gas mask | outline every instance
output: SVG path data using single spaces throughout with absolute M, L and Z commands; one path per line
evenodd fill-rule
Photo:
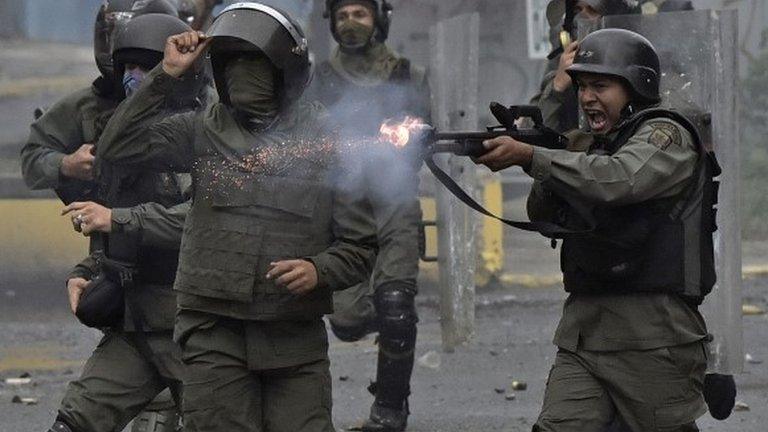
M 279 105 L 275 79 L 277 72 L 276 68 L 266 56 L 260 53 L 249 53 L 235 58 L 228 62 L 225 68 L 224 75 L 230 102 L 241 124 L 253 130 L 262 130 L 270 125 L 278 115 Z
M 344 48 L 356 50 L 364 48 L 370 43 L 375 28 L 373 28 L 352 20 L 351 20 L 339 25 L 338 32 L 340 43 Z

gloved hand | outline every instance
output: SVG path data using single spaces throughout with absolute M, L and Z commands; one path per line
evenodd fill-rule
M 705 375 L 703 394 L 710 413 L 712 417 L 718 420 L 724 420 L 729 417 L 735 404 L 735 400 L 737 392 L 734 379 L 732 375 L 715 374 L 709 374 Z

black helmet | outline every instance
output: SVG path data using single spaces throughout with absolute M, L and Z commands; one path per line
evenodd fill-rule
M 375 15 L 373 39 L 379 42 L 383 42 L 387 40 L 389 32 L 393 10 L 392 5 L 386 0 L 382 0 L 380 6 L 378 0 L 326 0 L 326 5 L 324 13 L 324 17 L 329 19 L 331 32 L 335 40 L 341 44 L 340 38 L 336 31 L 336 26 L 335 13 L 337 9 L 350 4 L 366 4 L 372 7 Z
M 114 39 L 118 27 L 136 16 L 152 13 L 156 13 L 177 16 L 177 9 L 166 0 L 105 0 L 97 14 L 94 30 L 94 50 L 96 62 L 102 76 L 110 78 L 113 76 L 112 55 Z
M 283 11 L 260 3 L 248 2 L 234 4 L 226 8 L 216 17 L 208 31 L 208 35 L 213 38 L 210 52 L 214 78 L 221 102 L 228 105 L 229 99 L 224 78 L 224 67 L 234 54 L 245 51 L 262 51 L 282 75 L 281 101 L 284 108 L 298 100 L 310 81 L 312 68 L 306 39 L 302 28 Z
M 163 14 L 152 13 L 137 17 L 120 26 L 114 41 L 113 63 L 114 65 L 115 83 L 121 83 L 126 64 L 133 63 L 141 66 L 148 70 L 153 68 L 162 61 L 167 39 L 171 36 L 192 30 L 192 29 L 177 17 Z
M 191 26 L 197 16 L 198 12 L 198 8 L 196 0 L 175 0 L 177 6 L 179 19 L 180 18 L 186 23 Z
M 639 12 L 640 8 L 638 0 L 582 0 L 596 10 L 602 16 L 614 15 L 631 14 Z
M 686 11 L 695 10 L 691 0 L 667 0 L 660 6 L 659 11 L 662 12 L 669 12 Z
M 594 32 L 589 35 L 580 43 L 579 50 L 572 65 L 565 71 L 573 77 L 580 73 L 590 73 L 610 75 L 623 78 L 640 98 L 646 101 L 653 102 L 660 102 L 660 80 L 661 74 L 659 57 L 653 45 L 644 37 L 629 30 L 609 28 Z

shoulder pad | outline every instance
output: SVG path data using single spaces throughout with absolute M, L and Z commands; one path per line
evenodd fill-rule
M 648 137 L 648 142 L 661 150 L 665 150 L 673 145 L 678 146 L 683 146 L 684 142 L 684 132 L 687 132 L 684 127 L 671 119 L 659 118 L 655 118 L 642 123 L 641 128 L 650 128 L 651 131 Z

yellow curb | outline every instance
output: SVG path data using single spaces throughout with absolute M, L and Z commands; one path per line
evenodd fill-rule
M 71 360 L 60 358 L 62 347 L 52 347 L 38 344 L 34 344 L 30 346 L 18 346 L 8 347 L 0 350 L 0 372 L 4 372 L 21 370 L 26 371 L 47 371 L 78 367 L 84 363 L 84 360 Z
M 76 76 L 52 77 L 46 77 L 26 78 L 0 82 L 0 98 L 7 97 L 18 97 L 41 93 L 47 91 L 73 91 L 90 84 L 92 77 L 81 75 Z
M 768 276 L 768 265 L 764 264 L 758 265 L 750 265 L 742 267 L 742 278 L 752 278 L 764 276 Z
M 755 305 L 749 304 L 743 304 L 742 307 L 742 315 L 761 315 L 765 313 L 765 311 L 761 308 Z

